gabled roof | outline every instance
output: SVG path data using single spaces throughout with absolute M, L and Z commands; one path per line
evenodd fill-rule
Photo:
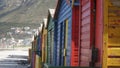
M 34 40 L 34 34 L 32 37 L 32 44 Z
M 55 10 L 54 19 L 54 20 L 57 19 L 59 12 L 61 4 L 61 0 L 58 0 L 57 5 Z
M 41 32 L 43 27 L 43 24 L 40 24 L 40 27 L 38 28 L 39 32 Z
M 44 18 L 43 21 L 43 25 L 45 29 L 47 26 L 47 18 Z
M 54 17 L 55 9 L 49 9 L 48 12 L 48 16 L 50 13 L 51 17 Z
M 47 25 L 47 18 L 44 18 L 43 21 L 42 25 L 42 29 L 41 33 L 43 33 L 43 30 L 46 29 Z
M 47 23 L 47 27 L 45 28 L 48 28 L 49 22 L 50 21 L 50 17 L 52 17 L 53 18 L 55 13 L 55 9 L 49 9 L 48 12 Z
M 57 19 L 60 9 L 61 4 L 63 0 L 58 0 L 57 5 L 55 10 L 54 19 L 55 21 Z M 71 2 L 75 1 L 73 0 L 66 0 L 66 3 L 68 3 L 68 5 L 71 5 Z M 73 6 L 71 6 L 71 7 L 72 7 Z

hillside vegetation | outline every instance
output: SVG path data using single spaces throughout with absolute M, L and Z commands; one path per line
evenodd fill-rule
M 6 37 L 6 33 L 9 32 L 11 27 L 21 27 L 28 26 L 34 29 L 34 28 L 38 28 L 40 23 L 42 23 L 44 17 L 45 18 L 47 17 L 48 9 L 51 8 L 55 8 L 57 0 L 0 0 L 0 38 L 4 37 L 5 35 Z

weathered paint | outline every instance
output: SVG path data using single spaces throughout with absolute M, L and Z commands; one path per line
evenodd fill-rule
M 72 17 L 72 11 L 71 4 L 70 3 L 72 2 L 67 2 L 70 0 L 58 0 L 59 4 L 57 5 L 58 7 L 56 9 L 56 13 L 55 17 L 56 15 L 55 22 L 56 24 L 57 22 L 57 63 L 56 61 L 58 67 L 59 66 L 64 66 L 62 65 L 66 66 L 70 66 L 70 62 L 71 52 L 71 27 L 72 19 L 71 21 Z M 68 25 L 66 28 L 65 25 L 66 19 L 68 23 Z M 68 32 L 67 33 L 63 32 L 67 29 Z M 65 41 L 66 38 L 67 41 Z M 69 37 L 64 37 L 67 36 Z M 66 42 L 66 47 L 65 45 Z
M 104 31 L 103 38 L 104 36 L 103 41 L 103 45 L 104 43 L 103 47 L 104 51 L 103 56 L 103 68 L 108 68 L 110 67 L 115 68 L 120 67 L 120 61 L 119 63 L 120 59 L 120 54 L 119 56 L 120 50 L 120 33 L 119 35 L 120 29 L 120 23 L 119 25 L 120 19 L 120 12 L 119 14 L 120 10 L 120 0 L 104 0 Z

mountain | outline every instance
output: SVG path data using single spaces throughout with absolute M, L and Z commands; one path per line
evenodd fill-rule
M 24 27 L 28 26 L 33 29 L 37 29 L 39 26 L 41 22 L 42 24 L 43 18 L 46 18 L 48 13 L 48 9 L 51 8 L 55 8 L 57 3 L 56 4 L 57 0 L 0 0 L 0 39 L 4 37 L 7 37 L 7 32 L 10 32 L 12 27 Z M 21 37 L 20 38 L 25 36 L 27 35 L 22 36 L 24 35 L 13 35 L 17 37 L 17 38 Z
M 48 8 L 55 8 L 56 4 L 56 1 L 58 0 L 0 0 L 0 5 L 1 3 L 0 8 L 0 22 L 8 22 L 23 23 L 40 23 L 44 17 L 47 17 Z

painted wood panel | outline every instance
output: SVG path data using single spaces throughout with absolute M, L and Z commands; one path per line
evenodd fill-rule
M 81 29 L 80 27 L 81 31 L 81 40 L 80 38 L 81 42 L 81 50 L 80 57 L 81 55 L 80 59 L 81 57 L 80 62 L 80 66 L 88 66 L 89 68 L 90 64 L 92 55 L 92 46 L 94 46 L 94 42 L 93 44 L 94 39 L 93 41 L 94 35 L 93 37 L 94 33 L 94 28 L 93 15 L 92 17 L 93 13 L 92 14 L 93 6 L 93 2 L 94 4 L 93 0 L 81 0 Z
M 61 10 L 57 12 L 59 12 L 58 17 L 56 22 L 58 26 L 57 29 L 58 29 L 57 32 L 57 66 L 63 66 L 64 65 L 63 62 L 65 63 L 66 66 L 70 66 L 70 62 L 71 48 L 71 24 L 72 20 L 71 22 L 72 16 L 71 18 L 72 14 L 72 9 L 70 5 L 70 4 L 67 3 L 66 0 L 58 0 L 61 2 L 59 10 Z M 63 61 L 63 58 L 62 58 L 64 55 L 64 49 L 63 48 L 65 44 L 64 45 L 65 41 L 64 42 L 65 38 L 64 35 L 65 35 L 64 31 L 61 31 L 65 29 L 64 24 L 61 23 L 64 23 L 67 18 L 69 23 L 68 26 L 68 34 L 67 32 L 68 38 L 67 39 L 68 43 L 65 45 L 68 45 L 67 49 L 66 47 L 67 52 L 66 61 Z

